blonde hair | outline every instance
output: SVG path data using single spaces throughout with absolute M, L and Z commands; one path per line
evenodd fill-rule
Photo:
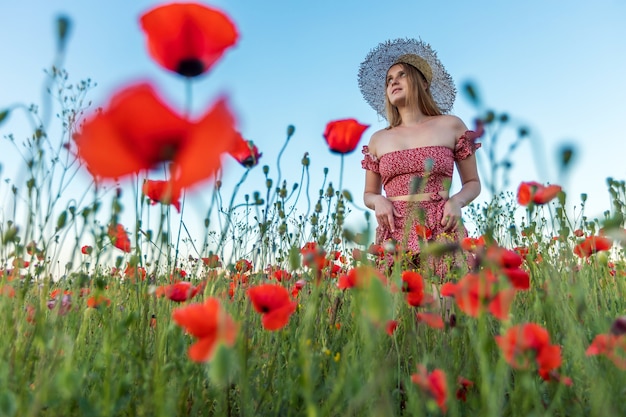
M 423 87 L 426 80 L 424 76 L 418 69 L 411 65 L 401 62 L 396 65 L 401 65 L 407 76 L 409 90 L 406 101 L 407 107 L 417 106 L 423 114 L 429 116 L 442 115 L 443 113 L 436 104 L 428 87 Z M 397 107 L 391 104 L 385 88 L 385 108 L 389 124 L 388 129 L 400 125 L 402 121 Z

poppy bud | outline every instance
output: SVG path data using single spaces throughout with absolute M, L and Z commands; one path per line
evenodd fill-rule
M 613 323 L 610 330 L 611 333 L 618 336 L 626 334 L 626 316 L 622 316 L 618 318 L 613 322 Z

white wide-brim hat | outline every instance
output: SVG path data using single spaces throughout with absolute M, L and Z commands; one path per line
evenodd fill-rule
M 456 89 L 452 78 L 437 57 L 435 52 L 429 45 L 420 40 L 399 38 L 399 39 L 385 41 L 370 51 L 359 67 L 358 79 L 359 87 L 366 102 L 382 117 L 386 119 L 385 103 L 386 87 L 385 83 L 387 72 L 392 65 L 399 63 L 406 63 L 415 66 L 425 77 L 429 85 L 429 89 L 436 104 L 443 113 L 448 113 L 452 108 L 456 95 Z

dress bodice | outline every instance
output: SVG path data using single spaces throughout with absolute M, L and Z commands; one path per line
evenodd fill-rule
M 449 190 L 455 162 L 466 158 L 473 154 L 482 144 L 474 142 L 478 134 L 472 131 L 466 131 L 458 140 L 454 149 L 443 146 L 429 146 L 406 149 L 390 152 L 377 157 L 369 153 L 369 146 L 364 146 L 362 152 L 364 156 L 362 163 L 363 168 L 379 174 L 387 197 L 411 194 L 432 193 Z

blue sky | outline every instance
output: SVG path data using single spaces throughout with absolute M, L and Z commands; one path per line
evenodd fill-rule
M 224 10 L 240 28 L 241 40 L 209 74 L 194 84 L 194 112 L 200 113 L 221 93 L 229 94 L 244 136 L 254 141 L 263 153 L 262 161 L 275 175 L 275 161 L 289 123 L 297 128 L 280 166 L 290 182 L 299 181 L 300 161 L 305 150 L 311 154 L 311 174 L 318 180 L 327 166 L 330 180 L 338 184 L 339 157 L 328 152 L 322 134 L 327 121 L 351 117 L 371 126 L 365 133 L 362 146 L 373 132 L 385 126 L 362 99 L 356 80 L 357 68 L 369 50 L 384 40 L 401 37 L 417 37 L 431 44 L 459 87 L 469 80 L 475 82 L 486 105 L 530 126 L 539 141 L 522 143 L 513 162 L 511 191 L 521 181 L 557 182 L 555 151 L 566 141 L 576 144 L 577 154 L 574 170 L 564 185 L 572 205 L 579 203 L 579 193 L 588 193 L 587 214 L 597 217 L 610 206 L 604 178 L 626 179 L 623 139 L 626 53 L 626 3 L 620 0 L 570 1 L 396 1 L 346 0 L 286 1 L 217 0 L 206 3 Z M 66 64 L 72 82 L 90 77 L 98 86 L 89 94 L 95 105 L 103 105 L 114 90 L 135 80 L 151 79 L 174 106 L 182 107 L 184 87 L 179 78 L 162 70 L 148 57 L 137 17 L 144 11 L 163 2 L 143 0 L 109 0 L 103 3 L 81 0 L 20 0 L 0 5 L 0 32 L 2 59 L 0 70 L 0 109 L 16 102 L 40 103 L 43 71 L 52 61 L 54 47 L 53 20 L 60 12 L 69 16 L 73 22 Z M 360 166 L 361 155 L 358 150 L 345 158 L 344 188 L 351 191 L 360 205 L 364 174 Z M 460 93 L 452 112 L 462 118 L 470 128 L 477 112 Z M 234 185 L 244 170 L 230 159 L 225 162 L 225 185 Z M 3 152 L 0 157 L 2 181 L 13 174 L 12 157 Z M 20 117 L 0 126 L 0 135 L 20 131 Z M 260 167 L 245 185 L 251 190 L 263 190 Z M 199 213 L 209 186 L 195 190 L 194 197 Z M 545 154 L 541 172 L 535 168 L 534 155 Z

